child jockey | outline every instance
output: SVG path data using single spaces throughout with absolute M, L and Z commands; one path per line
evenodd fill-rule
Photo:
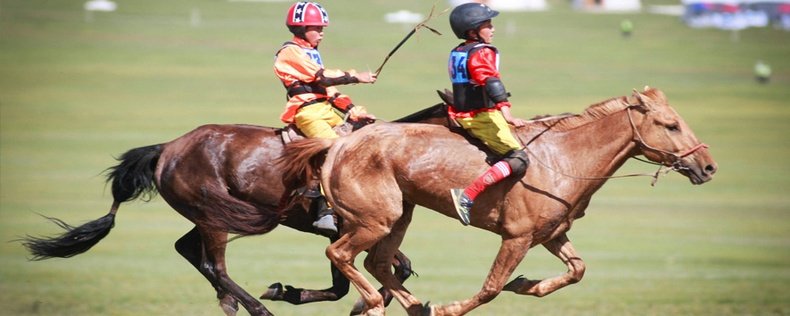
M 358 73 L 354 70 L 344 71 L 324 68 L 318 47 L 323 38 L 323 28 L 329 25 L 328 14 L 322 6 L 314 2 L 297 2 L 290 7 L 286 17 L 286 24 L 289 30 L 294 36 L 290 42 L 286 42 L 275 56 L 274 71 L 285 87 L 288 99 L 285 112 L 281 116 L 281 120 L 288 124 L 294 124 L 306 137 L 329 138 L 339 137 L 331 128 L 343 123 L 343 119 L 334 109 L 347 114 L 351 120 L 376 120 L 374 116 L 366 113 L 364 107 L 354 105 L 349 97 L 339 92 L 334 86 L 359 83 L 375 83 L 376 75 L 369 72 Z M 325 197 L 319 196 L 312 206 L 318 208 L 318 220 L 312 225 L 330 235 L 337 233 L 332 209 L 328 207 Z M 317 187 L 312 191 L 318 191 Z
M 526 171 L 529 161 L 527 155 L 510 131 L 508 123 L 518 127 L 526 125 L 524 120 L 512 116 L 510 110 L 509 94 L 500 80 L 498 50 L 491 44 L 495 29 L 490 20 L 500 13 L 480 3 L 466 3 L 456 7 L 449 16 L 451 27 L 457 37 L 466 40 L 451 51 L 448 63 L 448 69 L 453 86 L 454 103 L 448 110 L 450 117 L 454 119 L 473 136 L 479 139 L 491 150 L 502 158 L 476 180 L 464 189 L 451 189 L 451 195 L 460 219 L 465 226 L 470 224 L 470 210 L 476 197 L 487 187 L 504 179 L 512 174 L 519 175 Z

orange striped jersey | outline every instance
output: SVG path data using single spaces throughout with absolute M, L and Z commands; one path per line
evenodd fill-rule
M 288 92 L 288 100 L 285 111 L 281 116 L 281 120 L 286 123 L 293 123 L 294 117 L 298 109 L 302 106 L 318 102 L 330 101 L 333 106 L 345 112 L 352 103 L 349 97 L 340 93 L 333 85 L 340 84 L 354 83 L 356 73 L 353 69 L 346 72 L 334 69 L 325 69 L 317 49 L 313 48 L 307 41 L 298 37 L 294 37 L 291 42 L 285 44 L 278 52 L 275 57 L 274 72 L 281 81 Z

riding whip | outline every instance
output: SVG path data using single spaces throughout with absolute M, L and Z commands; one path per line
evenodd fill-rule
M 375 73 L 377 77 L 389 59 L 407 40 L 421 28 L 424 27 L 428 29 L 434 33 L 441 36 L 443 34 L 425 24 L 434 18 L 439 16 L 449 10 L 448 8 L 434 16 L 434 10 L 437 3 L 434 3 L 428 18 L 418 24 L 408 33 L 404 39 L 400 41 L 394 49 L 387 55 L 382 64 L 378 68 Z

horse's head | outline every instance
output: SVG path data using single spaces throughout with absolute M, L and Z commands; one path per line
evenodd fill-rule
M 634 130 L 634 141 L 638 144 L 640 153 L 650 160 L 670 167 L 689 178 L 693 184 L 701 184 L 711 180 L 717 169 L 717 165 L 707 150 L 708 146 L 700 142 L 683 119 L 668 103 L 664 94 L 658 89 L 647 88 L 644 92 L 634 91 L 628 115 Z

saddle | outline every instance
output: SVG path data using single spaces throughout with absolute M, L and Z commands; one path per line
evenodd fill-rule
M 281 129 L 281 135 L 283 143 L 287 144 L 291 142 L 301 140 L 307 138 L 296 126 L 295 124 L 289 124 Z M 353 131 L 358 129 L 368 124 L 361 122 L 345 121 L 343 124 L 333 127 L 333 130 L 341 137 L 349 134 Z
M 301 140 L 307 138 L 296 126 L 295 124 L 290 124 L 282 128 L 281 135 L 283 143 L 287 144 L 291 142 Z M 346 122 L 340 125 L 334 127 L 333 129 L 339 136 L 343 136 L 349 134 L 352 130 L 351 123 Z
M 444 102 L 446 106 L 450 106 L 454 104 L 453 93 L 453 92 L 448 89 L 445 88 L 444 91 L 436 90 L 437 93 L 442 101 Z M 461 126 L 458 122 L 453 119 L 449 119 L 448 121 L 449 121 L 451 126 L 461 128 Z

